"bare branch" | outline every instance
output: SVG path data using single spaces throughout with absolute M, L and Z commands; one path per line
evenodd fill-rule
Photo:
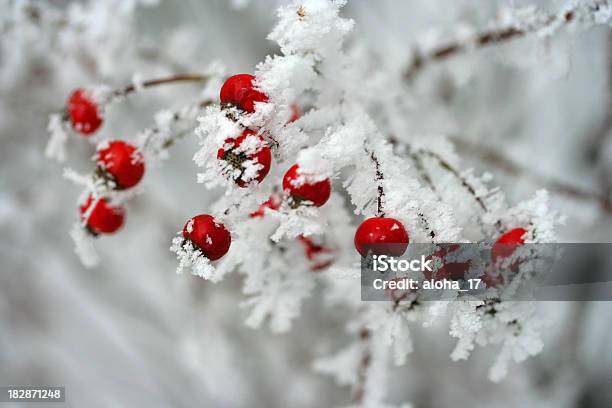
M 206 81 L 210 79 L 210 77 L 206 75 L 192 74 L 185 74 L 181 75 L 176 75 L 164 78 L 160 78 L 148 80 L 143 82 L 140 86 L 143 88 L 148 88 L 166 84 L 178 83 L 183 82 L 202 82 Z M 138 88 L 134 83 L 123 88 L 115 90 L 111 93 L 113 97 L 118 97 L 125 96 L 136 91 Z

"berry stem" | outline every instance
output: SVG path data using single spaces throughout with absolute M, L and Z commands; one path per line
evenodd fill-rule
M 164 78 L 160 78 L 148 80 L 143 82 L 140 86 L 143 88 L 149 88 L 154 87 L 160 85 L 177 83 L 186 82 L 203 82 L 208 80 L 211 78 L 207 75 L 191 74 L 182 74 Z M 131 84 L 121 89 L 118 89 L 112 92 L 112 97 L 118 97 L 125 96 L 136 91 L 138 89 L 135 84 Z
M 432 242 L 433 243 L 435 243 L 435 240 L 436 234 L 431 228 L 427 219 L 423 213 L 420 212 L 417 214 L 423 225 L 423 227 L 426 231 Z
M 384 206 L 384 199 L 385 195 L 384 188 L 382 182 L 384 179 L 384 175 L 380 167 L 380 163 L 378 158 L 374 152 L 365 147 L 365 151 L 369 154 L 370 158 L 375 165 L 377 188 L 377 217 L 385 217 Z
M 604 0 L 588 5 L 578 3 L 573 7 L 561 13 L 547 15 L 530 24 L 523 26 L 512 26 L 484 31 L 475 35 L 470 39 L 464 42 L 458 41 L 449 42 L 435 47 L 425 55 L 421 54 L 417 49 L 413 53 L 412 60 L 404 74 L 404 78 L 407 83 L 411 83 L 418 74 L 428 65 L 437 62 L 445 60 L 453 56 L 461 54 L 473 49 L 478 49 L 500 44 L 524 37 L 550 27 L 569 25 L 572 22 L 579 19 L 580 15 L 586 12 L 591 16 L 600 10 L 601 6 L 606 3 Z

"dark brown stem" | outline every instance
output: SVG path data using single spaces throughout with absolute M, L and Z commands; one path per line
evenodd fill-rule
M 420 220 L 423 225 L 423 227 L 430 238 L 433 243 L 436 236 L 435 232 L 432 230 L 427 219 L 423 213 L 420 212 L 416 215 L 418 215 Z
M 433 192 L 436 192 L 436 188 L 433 181 L 424 167 L 420 157 L 412 152 L 410 152 L 409 155 L 411 159 L 412 159 L 416 169 L 420 176 L 423 181 L 430 187 Z
M 413 152 L 407 144 L 399 142 L 394 136 L 389 136 L 388 141 L 393 146 L 395 154 L 406 154 L 415 161 L 415 166 L 424 180 L 435 194 L 436 191 L 433 182 L 424 168 L 417 155 Z M 432 242 L 434 242 L 436 235 L 435 231 L 430 227 L 430 223 L 422 212 L 418 212 L 417 214 L 427 234 L 430 238 Z
M 424 55 L 416 49 L 413 55 L 412 60 L 404 74 L 404 79 L 409 83 L 429 64 L 445 60 L 451 57 L 468 51 L 472 49 L 478 49 L 511 41 L 539 31 L 545 28 L 557 25 L 566 25 L 575 20 L 578 13 L 584 9 L 584 5 L 579 4 L 563 13 L 549 15 L 527 27 L 517 27 L 513 26 L 485 31 L 478 34 L 469 40 L 464 42 L 459 41 L 446 43 L 435 48 L 431 51 Z M 601 8 L 600 4 L 606 2 L 598 2 L 585 7 L 590 12 L 596 12 Z
M 359 333 L 359 337 L 363 345 L 362 355 L 358 369 L 357 383 L 355 385 L 353 392 L 353 402 L 359 405 L 363 402 L 365 391 L 365 387 L 367 379 L 367 375 L 370 367 L 371 361 L 370 341 L 371 333 L 367 328 L 363 328 Z
M 148 80 L 141 83 L 139 87 L 146 88 L 154 87 L 159 85 L 176 83 L 185 82 L 202 82 L 207 81 L 210 77 L 206 75 L 190 74 L 185 74 L 181 75 L 177 75 L 169 77 Z M 138 88 L 135 84 L 131 84 L 121 89 L 114 90 L 112 93 L 112 97 L 118 97 L 125 96 L 136 91 Z
M 384 175 L 382 172 L 378 158 L 373 151 L 369 151 L 366 147 L 366 152 L 369 152 L 370 158 L 375 165 L 377 188 L 377 217 L 385 217 L 384 206 L 384 199 L 385 195 L 384 188 L 382 184 L 382 180 L 384 180 Z
M 477 194 L 475 189 L 467 179 L 456 169 L 449 163 L 436 153 L 431 151 L 423 150 L 418 151 L 424 154 L 437 161 L 440 166 L 447 171 L 453 175 L 469 193 L 474 199 L 485 213 L 489 211 L 483 199 Z M 502 228 L 501 220 L 497 220 L 494 225 L 497 230 L 501 232 Z
M 394 147 L 398 151 L 409 156 L 414 162 L 417 170 L 425 182 L 435 194 L 436 189 L 431 178 L 423 165 L 419 154 L 425 155 L 435 160 L 439 166 L 453 175 L 470 194 L 478 204 L 484 212 L 488 212 L 487 207 L 481 197 L 477 195 L 475 188 L 471 184 L 461 173 L 437 153 L 423 149 L 414 150 L 406 143 L 400 143 L 394 136 L 390 136 L 389 141 Z M 426 230 L 433 241 L 436 235 L 434 231 L 430 229 L 426 217 L 421 213 L 417 214 L 424 225 Z M 501 223 L 498 221 L 495 225 L 498 230 L 501 228 Z
M 523 167 L 494 149 L 481 144 L 471 143 L 459 138 L 452 138 L 453 141 L 457 148 L 465 154 L 469 155 L 489 164 L 512 176 L 526 178 L 534 183 L 545 187 L 555 192 L 581 200 L 595 202 L 601 205 L 602 209 L 608 213 L 612 213 L 612 205 L 606 197 L 593 191 L 590 191 L 561 181 L 548 178 L 534 172 Z
M 474 199 L 479 205 L 484 212 L 488 212 L 487 207 L 481 197 L 477 195 L 475 188 L 469 182 L 462 174 L 443 158 L 436 153 L 431 151 L 421 149 L 417 152 L 423 154 L 433 159 L 445 170 L 452 174 L 456 178 L 460 181 L 461 185 L 472 195 Z

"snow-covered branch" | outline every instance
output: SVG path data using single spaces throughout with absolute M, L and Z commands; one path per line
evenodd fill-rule
M 530 35 L 535 35 L 543 37 L 551 36 L 563 28 L 572 24 L 581 24 L 587 26 L 595 24 L 609 24 L 612 13 L 612 9 L 608 0 L 590 0 L 579 2 L 571 2 L 555 14 L 547 14 L 533 7 L 517 10 L 500 22 L 493 28 L 481 32 L 477 32 L 465 39 L 445 42 L 431 46 L 426 50 L 414 49 L 412 59 L 404 73 L 404 79 L 409 83 L 413 81 L 421 71 L 431 64 L 446 60 L 456 55 L 479 49 L 498 45 Z

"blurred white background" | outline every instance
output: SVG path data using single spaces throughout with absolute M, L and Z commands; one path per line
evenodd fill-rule
M 79 264 L 68 232 L 76 216 L 76 198 L 80 189 L 62 178 L 63 167 L 44 159 L 47 114 L 60 108 L 72 89 L 83 84 L 105 83 L 117 87 L 130 82 L 135 71 L 145 79 L 173 72 L 200 70 L 212 60 L 221 60 L 231 72 L 252 72 L 256 63 L 277 49 L 265 38 L 275 22 L 277 1 L 162 1 L 158 6 L 138 5 L 132 10 L 131 1 L 95 1 L 93 18 L 83 17 L 84 32 L 63 37 L 34 19 L 14 27 L 16 2 L 0 1 L 2 25 L 0 56 L 0 385 L 29 384 L 65 385 L 71 407 L 208 407 L 321 407 L 349 403 L 348 392 L 310 370 L 312 359 L 336 349 L 344 335 L 341 311 L 323 309 L 317 296 L 307 302 L 302 316 L 289 334 L 277 335 L 245 327 L 237 275 L 215 285 L 188 275 L 175 275 L 176 260 L 168 250 L 169 240 L 188 218 L 204 209 L 215 195 L 196 183 L 192 157 L 197 142 L 191 137 L 171 150 L 171 158 L 160 167 L 147 170 L 143 194 L 130 203 L 126 228 L 115 237 L 98 240 L 102 266 L 88 271 Z M 414 132 L 445 132 L 476 145 L 493 147 L 541 179 L 555 179 L 601 195 L 610 190 L 612 175 L 610 28 L 597 27 L 584 31 L 566 32 L 547 40 L 528 39 L 462 56 L 426 70 L 410 97 L 427 98 L 426 111 L 406 112 L 414 117 Z M 391 401 L 411 401 L 418 407 L 506 407 L 603 407 L 612 405 L 611 305 L 607 303 L 558 303 L 539 304 L 550 325 L 542 355 L 512 369 L 505 383 L 491 384 L 485 377 L 490 358 L 483 349 L 466 362 L 454 363 L 448 359 L 453 343 L 443 328 L 415 329 L 415 352 L 393 380 Z M 356 20 L 356 33 L 390 71 L 403 69 L 410 59 L 413 44 L 424 43 L 430 38 L 454 38 L 468 26 L 483 28 L 506 7 L 533 4 L 527 1 L 380 1 L 352 0 L 342 13 Z M 199 91 L 188 84 L 144 92 L 109 110 L 103 134 L 125 137 L 151 125 L 155 110 L 183 105 Z M 569 216 L 561 238 L 568 241 L 605 242 L 612 240 L 612 217 L 595 201 L 552 191 L 553 205 Z M 459 150 L 468 164 L 493 174 L 514 203 L 548 185 L 521 174 L 509 174 L 500 166 Z M 73 142 L 69 150 L 71 167 L 87 172 L 93 146 Z M 68 2 L 53 2 L 59 16 L 75 5 Z M 555 11 L 564 3 L 540 1 L 537 6 Z M 145 52 L 166 43 L 163 55 Z M 46 9 L 45 3 L 36 1 L 30 6 Z

